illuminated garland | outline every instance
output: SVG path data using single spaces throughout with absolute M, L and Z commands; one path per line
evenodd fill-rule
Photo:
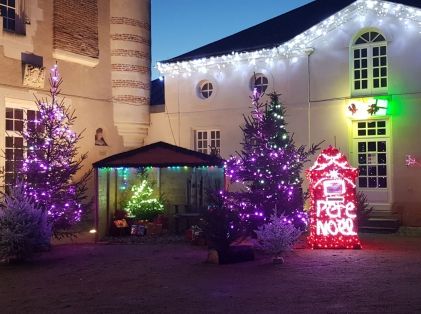
M 356 198 L 355 181 L 358 175 L 358 170 L 350 166 L 345 156 L 338 149 L 330 147 L 322 151 L 315 163 L 310 169 L 305 172 L 310 182 L 310 195 L 311 199 L 310 218 L 310 233 L 308 237 L 308 242 L 311 248 L 361 248 L 361 244 L 357 234 L 356 217 Z
M 410 22 L 416 23 L 417 27 L 421 27 L 421 10 L 412 7 L 385 1 L 359 0 L 350 5 L 299 35 L 277 47 L 270 49 L 263 49 L 250 52 L 233 52 L 230 54 L 219 56 L 172 63 L 157 63 L 158 70 L 164 75 L 169 75 L 174 76 L 178 75 L 189 76 L 194 72 L 205 73 L 210 69 L 222 70 L 227 66 L 237 65 L 242 62 L 247 62 L 251 64 L 255 64 L 256 60 L 263 60 L 269 65 L 273 63 L 275 59 L 282 58 L 290 58 L 303 55 L 307 52 L 310 43 L 331 31 L 336 29 L 348 21 L 358 17 L 364 16 L 369 11 L 375 13 L 377 16 L 382 17 L 389 15 L 397 18 L 407 24 Z

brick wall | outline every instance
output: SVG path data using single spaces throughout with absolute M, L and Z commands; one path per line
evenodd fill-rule
M 98 58 L 99 54 L 98 37 L 98 13 L 97 0 L 54 0 L 53 42 L 54 48 L 70 52 L 89 57 Z

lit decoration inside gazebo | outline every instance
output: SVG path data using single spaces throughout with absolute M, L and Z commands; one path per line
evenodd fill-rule
M 310 195 L 311 199 L 310 218 L 310 233 L 308 238 L 308 242 L 311 248 L 338 248 L 357 249 L 361 248 L 361 244 L 357 234 L 357 229 L 356 188 L 355 181 L 358 175 L 358 170 L 350 166 L 345 156 L 336 148 L 330 146 L 321 152 L 315 163 L 306 173 L 310 183 Z

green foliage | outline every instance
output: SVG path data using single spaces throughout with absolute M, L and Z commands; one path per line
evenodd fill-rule
M 34 201 L 30 197 L 25 194 L 22 184 L 19 181 L 16 186 L 11 188 L 9 193 L 4 195 L 0 210 L 0 261 L 10 262 L 15 261 L 22 261 L 30 258 L 35 251 L 49 247 L 51 235 L 51 226 L 47 221 L 47 215 L 42 209 L 35 205 Z
M 148 220 L 152 220 L 164 212 L 164 206 L 162 202 L 157 198 L 153 196 L 153 189 L 147 179 L 143 179 L 139 184 L 134 184 L 131 188 L 132 195 L 131 196 L 124 208 L 126 210 L 132 215 L 133 215 L 138 219 Z
M 370 214 L 373 210 L 374 208 L 368 204 L 367 196 L 363 193 L 364 192 L 358 191 L 356 195 L 356 204 L 357 214 L 358 226 L 361 226 L 365 224 L 368 220 Z
M 261 249 L 265 252 L 273 255 L 278 256 L 282 253 L 291 250 L 294 244 L 295 244 L 302 233 L 300 229 L 295 227 L 294 224 L 290 223 L 284 214 L 278 217 L 274 213 L 270 218 L 269 222 L 259 227 L 255 232 L 257 236 L 257 247 Z
M 241 227 L 242 226 L 238 212 L 229 208 L 226 203 L 222 194 L 214 192 L 215 193 L 209 193 L 209 208 L 207 212 L 205 212 L 204 219 L 203 228 L 205 235 L 210 247 L 220 251 L 227 251 L 231 243 L 235 240 L 243 233 Z

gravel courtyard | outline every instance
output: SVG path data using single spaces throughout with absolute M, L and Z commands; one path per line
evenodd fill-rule
M 207 256 L 207 248 L 194 246 L 184 243 L 174 243 L 112 244 L 71 244 L 54 246 L 53 250 L 40 256 L 30 263 L 20 265 L 0 266 L 0 313 L 7 313 L 421 313 L 421 238 L 392 235 L 365 234 L 362 238 L 363 250 L 323 250 L 297 249 L 288 255 L 283 265 L 273 265 L 270 258 L 258 255 L 255 261 L 221 266 L 203 263 Z

